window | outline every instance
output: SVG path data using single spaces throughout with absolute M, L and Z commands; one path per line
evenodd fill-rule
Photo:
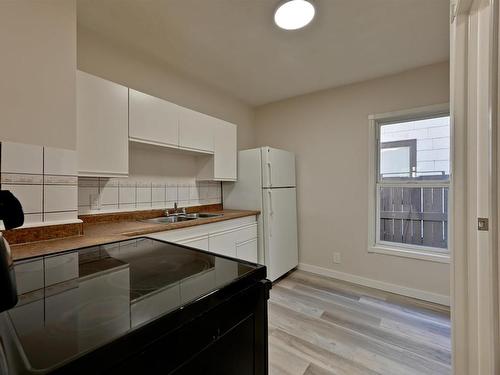
M 408 256 L 443 259 L 448 257 L 448 201 L 450 177 L 450 120 L 448 109 L 441 108 L 429 108 L 393 114 L 371 116 L 371 124 L 373 129 L 371 162 L 373 164 L 371 191 L 372 207 L 370 225 L 372 251 Z

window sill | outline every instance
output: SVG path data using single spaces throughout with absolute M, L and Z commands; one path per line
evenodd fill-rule
M 405 249 L 397 247 L 385 246 L 378 244 L 373 246 L 369 247 L 368 252 L 370 253 L 374 253 L 415 259 L 448 264 L 450 263 L 450 255 L 448 254 L 432 253 L 432 252 L 413 250 L 409 249 Z

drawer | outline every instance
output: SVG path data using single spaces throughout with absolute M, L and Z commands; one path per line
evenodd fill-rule
M 78 252 L 73 252 L 60 255 L 51 256 L 45 257 L 45 286 L 49 286 L 66 281 L 77 278 L 79 277 L 78 256 Z
M 243 242 L 236 243 L 236 254 L 237 258 L 248 261 L 257 264 L 258 260 L 257 237 Z
M 195 238 L 181 241 L 177 242 L 180 244 L 202 250 L 208 251 L 209 247 L 209 242 L 208 235 L 203 236 Z
M 17 288 L 18 295 L 40 289 L 44 287 L 44 270 L 43 259 L 39 257 L 39 259 L 16 263 L 15 266 L 15 273 Z
M 237 245 L 240 243 L 248 241 L 257 238 L 257 224 L 255 224 L 239 229 L 237 233 Z

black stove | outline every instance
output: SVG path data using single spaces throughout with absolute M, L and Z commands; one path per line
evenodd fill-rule
M 223 300 L 210 297 L 242 280 L 260 280 L 265 278 L 265 267 L 173 244 L 146 238 L 130 240 L 77 250 L 78 260 L 78 276 L 72 279 L 21 295 L 15 307 L 3 313 L 3 334 L 3 345 L 17 348 L 19 359 L 19 373 L 41 372 L 46 373 L 57 369 L 144 328 L 170 315 L 177 314 L 173 324 L 183 325 L 183 310 L 199 310 L 202 304 L 206 305 L 201 311 L 206 311 Z M 48 274 L 52 271 L 45 268 L 45 280 L 57 275 Z M 52 272 L 62 272 L 58 269 Z

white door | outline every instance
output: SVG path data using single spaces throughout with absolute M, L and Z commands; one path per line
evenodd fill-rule
M 263 189 L 264 212 L 263 216 L 264 222 L 264 237 L 265 263 L 267 270 L 268 277 L 272 282 L 298 265 L 297 217 L 296 204 L 296 188 L 283 188 L 281 189 Z
M 262 166 L 263 186 L 264 188 L 271 187 L 293 187 L 296 185 L 295 178 L 295 155 L 292 153 L 287 151 L 266 147 L 261 148 L 262 156 Z

